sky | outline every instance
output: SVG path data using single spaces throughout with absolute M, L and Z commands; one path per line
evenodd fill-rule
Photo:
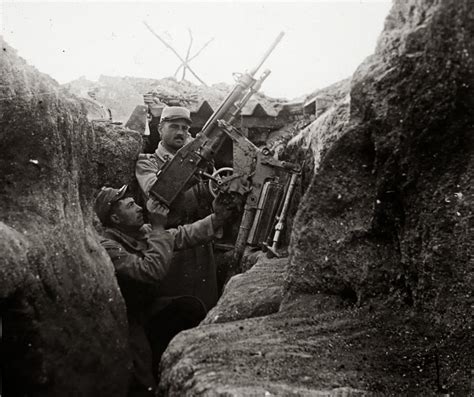
M 155 1 L 141 2 L 92 1 L 30 2 L 0 0 L 0 35 L 29 63 L 63 84 L 82 76 L 95 81 L 100 75 L 157 78 L 173 76 L 181 61 L 151 33 L 142 22 L 147 22 L 154 31 L 169 43 L 185 58 L 192 31 L 193 43 L 189 54 L 194 55 L 208 40 L 214 39 L 189 65 L 207 85 L 223 82 L 234 83 L 233 73 L 241 73 L 254 67 L 280 32 L 285 32 L 285 36 L 260 70 L 270 69 L 271 73 L 260 90 L 271 97 L 296 98 L 350 76 L 364 59 L 373 52 L 391 5 L 391 0 L 315 1 L 272 2 L 266 1 L 231 1 L 209 2 L 188 1 L 174 2 Z M 185 79 L 199 83 L 188 71 Z M 181 71 L 176 78 L 183 77 Z

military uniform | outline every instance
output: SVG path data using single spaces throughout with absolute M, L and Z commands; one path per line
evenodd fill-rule
M 218 297 L 216 267 L 211 244 L 206 244 L 176 253 L 173 258 L 170 273 L 163 282 L 163 295 L 192 295 L 203 301 L 208 311 L 216 304 Z M 207 189 L 197 183 L 190 189 L 180 195 L 173 204 L 168 215 L 168 227 L 174 227 L 195 221 L 210 213 L 212 198 Z M 156 181 L 156 175 L 166 161 L 170 160 L 173 156 L 160 142 L 154 154 L 141 154 L 136 165 L 136 177 L 143 192 L 148 196 L 150 189 Z
M 139 231 L 130 235 L 114 228 L 107 228 L 100 243 L 107 251 L 113 263 L 121 291 L 127 306 L 130 332 L 130 341 L 134 364 L 134 376 L 130 395 L 146 395 L 155 389 L 155 382 L 151 366 L 156 371 L 162 353 L 173 336 L 181 330 L 195 326 L 202 320 L 206 312 L 204 305 L 196 298 L 187 296 L 162 297 L 162 289 L 168 273 L 173 268 L 172 259 L 174 251 L 182 250 L 194 245 L 207 242 L 218 236 L 220 231 L 215 231 L 212 222 L 214 214 L 189 225 L 180 226 L 176 229 Z

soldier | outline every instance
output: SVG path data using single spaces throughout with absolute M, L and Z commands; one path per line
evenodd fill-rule
M 208 311 L 216 304 L 218 296 L 217 277 L 212 246 L 208 244 L 183 251 L 174 256 L 172 270 L 167 278 L 165 294 L 183 294 L 196 296 L 203 301 Z M 178 150 L 193 139 L 188 131 L 192 123 L 189 110 L 183 107 L 172 106 L 163 108 L 160 120 L 159 131 L 161 140 L 154 154 L 141 154 L 136 165 L 136 177 L 143 192 L 147 198 L 151 188 L 157 179 L 156 175 L 167 160 L 171 159 Z M 198 183 L 177 198 L 170 209 L 167 227 L 174 227 L 195 221 L 210 213 L 212 198 L 206 185 Z
M 196 326 L 204 318 L 206 311 L 204 305 L 198 298 L 191 296 L 163 297 L 159 290 L 163 288 L 166 276 L 172 266 L 173 251 L 183 249 L 207 242 L 218 236 L 226 219 L 230 216 L 231 212 L 216 199 L 214 203 L 215 213 L 195 223 L 168 230 L 164 229 L 168 210 L 151 198 L 147 203 L 151 225 L 144 225 L 142 208 L 136 204 L 132 197 L 127 197 L 127 186 L 118 189 L 104 187 L 97 195 L 94 208 L 99 219 L 106 228 L 101 244 L 107 251 L 114 265 L 120 289 L 126 303 L 130 335 L 130 343 L 134 365 L 134 371 L 129 396 L 151 396 L 155 388 L 159 361 L 163 352 L 171 339 L 182 330 Z

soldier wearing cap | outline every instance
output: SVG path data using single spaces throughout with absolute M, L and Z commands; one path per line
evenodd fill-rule
M 216 304 L 218 297 L 217 276 L 212 247 L 209 243 L 182 252 L 174 256 L 172 270 L 167 278 L 165 294 L 183 294 L 196 296 L 203 301 L 208 311 Z M 193 139 L 188 131 L 192 123 L 189 110 L 183 107 L 173 106 L 163 108 L 160 121 L 159 130 L 161 139 L 155 152 L 151 154 L 141 154 L 136 165 L 136 177 L 144 196 L 148 198 L 150 189 L 156 181 L 156 175 L 165 163 L 173 157 L 178 150 Z M 170 209 L 167 227 L 174 227 L 195 221 L 210 213 L 212 198 L 206 186 L 202 184 L 196 184 L 177 198 Z
M 197 325 L 205 316 L 206 311 L 202 302 L 195 297 L 185 296 L 163 297 L 160 291 L 163 287 L 164 281 L 172 266 L 173 251 L 183 249 L 210 241 L 219 234 L 224 223 L 230 212 L 216 198 L 214 207 L 215 213 L 199 221 L 173 229 L 164 230 L 168 209 L 153 199 L 148 200 L 147 205 L 151 225 L 144 225 L 143 209 L 135 203 L 133 198 L 127 196 L 127 185 L 119 189 L 104 187 L 98 194 L 95 201 L 94 209 L 101 223 L 106 227 L 101 243 L 113 262 L 120 289 L 126 303 L 129 323 L 130 343 L 134 365 L 134 373 L 128 396 L 151 395 L 155 388 L 157 369 L 161 355 L 172 338 L 180 331 Z

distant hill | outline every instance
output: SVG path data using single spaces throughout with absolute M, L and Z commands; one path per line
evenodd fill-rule
M 139 84 L 134 84 L 127 78 L 100 76 L 99 80 L 95 82 L 88 80 L 82 77 L 63 85 L 71 92 L 76 95 L 87 99 L 92 98 L 111 110 L 114 121 L 126 122 L 131 113 L 137 104 L 143 104 L 143 99 L 142 94 L 137 86 Z M 146 81 L 151 81 L 147 79 L 138 79 L 143 86 L 146 86 Z

